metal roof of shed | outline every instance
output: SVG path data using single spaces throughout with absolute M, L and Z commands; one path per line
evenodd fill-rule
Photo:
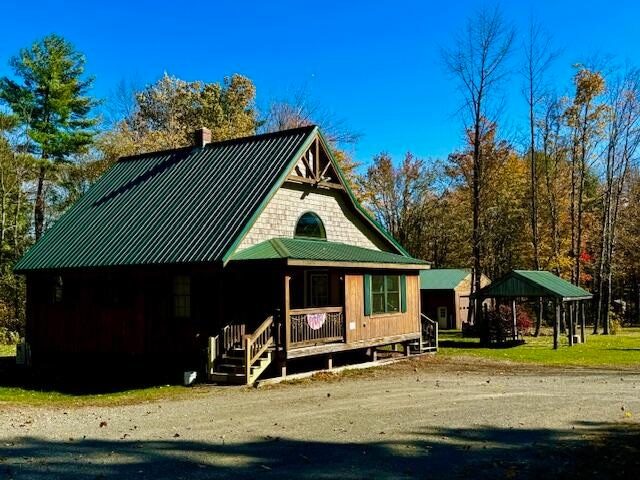
M 328 151 L 318 127 L 308 126 L 279 132 L 213 143 L 202 148 L 190 147 L 121 158 L 31 247 L 14 268 L 17 273 L 35 270 L 51 270 L 75 268 L 219 262 L 227 262 L 248 229 L 286 178 L 295 163 L 317 137 Z M 380 234 L 392 250 L 405 253 L 389 234 L 366 214 L 345 184 L 345 189 L 355 209 L 369 226 Z
M 428 290 L 445 290 L 455 289 L 465 278 L 471 274 L 470 269 L 429 269 L 420 272 L 420 288 Z
M 286 259 L 288 265 L 322 265 L 347 264 L 358 267 L 395 268 L 403 269 L 407 268 L 414 269 L 425 268 L 428 262 L 410 257 L 382 251 L 372 250 L 342 243 L 308 239 L 292 238 L 273 238 L 236 253 L 232 256 L 232 261 Z
M 567 301 L 582 300 L 592 298 L 592 294 L 588 291 L 574 285 L 548 271 L 520 270 L 513 270 L 501 278 L 486 287 L 482 288 L 476 295 L 484 298 L 505 297 L 551 297 Z

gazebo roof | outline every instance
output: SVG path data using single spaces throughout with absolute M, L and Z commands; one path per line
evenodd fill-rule
M 547 271 L 521 270 L 513 270 L 504 276 L 478 291 L 474 296 L 489 298 L 548 297 L 555 298 L 564 301 L 571 301 L 584 300 L 592 298 L 591 293 Z

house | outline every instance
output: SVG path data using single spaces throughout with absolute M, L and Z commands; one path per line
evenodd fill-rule
M 205 370 L 212 380 L 251 383 L 268 367 L 286 375 L 287 364 L 302 357 L 322 356 L 329 367 L 334 353 L 397 344 L 420 346 L 421 332 L 419 272 L 427 263 L 409 256 L 391 236 L 367 215 L 352 193 L 318 128 L 313 126 L 210 144 L 207 129 L 196 131 L 196 146 L 121 158 L 43 236 L 18 263 L 15 270 L 27 277 L 27 315 L 26 338 L 34 365 L 70 362 L 77 364 L 141 362 L 154 368 Z
M 462 329 L 462 324 L 467 321 L 469 305 L 469 296 L 471 292 L 471 271 L 467 269 L 432 269 L 420 271 L 420 282 L 422 313 L 433 320 L 437 321 L 440 329 Z M 481 286 L 483 287 L 489 284 L 491 280 L 483 274 L 481 278 Z

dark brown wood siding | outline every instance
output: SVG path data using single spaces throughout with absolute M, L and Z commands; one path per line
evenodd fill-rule
M 202 354 L 208 336 L 217 328 L 220 292 L 218 273 L 201 271 L 157 269 L 146 271 L 138 271 L 65 273 L 61 275 L 63 283 L 61 298 L 55 298 L 55 285 L 57 275 L 30 275 L 27 280 L 27 336 L 35 362 L 46 362 L 54 357 L 82 354 L 127 356 L 128 357 L 178 355 L 188 360 Z M 175 318 L 173 306 L 173 280 L 176 275 L 189 276 L 191 289 L 190 294 L 191 316 L 184 318 Z

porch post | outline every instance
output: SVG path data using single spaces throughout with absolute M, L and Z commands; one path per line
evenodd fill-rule
M 278 363 L 279 372 L 281 377 L 286 377 L 287 373 L 287 358 L 290 341 L 291 324 L 290 313 L 290 284 L 291 276 L 287 274 L 284 277 L 284 304 L 282 309 L 283 315 L 283 323 L 281 320 L 281 324 L 284 328 L 284 345 L 282 345 L 279 354 L 280 357 Z
M 283 313 L 284 311 L 285 343 L 284 347 L 285 355 L 288 350 L 290 343 L 291 328 L 290 307 L 290 285 L 291 275 L 285 275 L 284 280 L 284 306 Z

